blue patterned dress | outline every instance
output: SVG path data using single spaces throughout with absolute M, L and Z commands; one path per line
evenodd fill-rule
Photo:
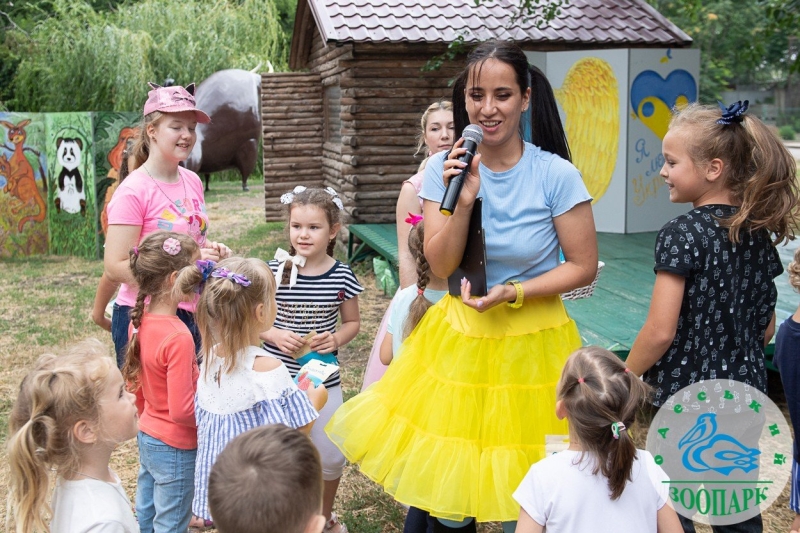
M 198 445 L 195 472 L 195 489 L 192 507 L 194 515 L 206 519 L 212 519 L 208 509 L 208 478 L 212 467 L 218 455 L 233 438 L 249 430 L 262 425 L 279 423 L 295 428 L 304 426 L 315 420 L 318 416 L 306 393 L 297 388 L 284 365 L 268 372 L 260 372 L 253 370 L 254 359 L 261 356 L 272 357 L 260 347 L 250 346 L 241 358 L 236 368 L 230 374 L 222 371 L 224 360 L 211 353 L 203 363 L 198 381 L 195 412 L 198 430 Z

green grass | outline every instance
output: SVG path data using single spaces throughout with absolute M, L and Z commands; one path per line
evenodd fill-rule
M 239 255 L 250 257 L 259 257 L 266 260 L 270 259 L 274 256 L 275 252 L 278 247 L 288 249 L 289 243 L 284 230 L 284 224 L 280 222 L 259 222 L 249 229 L 241 236 L 232 240 L 227 244 Z
M 351 531 L 356 531 L 362 533 L 381 533 L 385 531 L 387 524 L 402 524 L 405 518 L 405 511 L 390 498 L 375 484 L 365 481 L 364 486 L 342 505 L 341 517 Z
M 61 344 L 74 337 L 75 333 L 94 327 L 89 317 L 98 279 L 102 271 L 102 262 L 81 259 L 51 256 L 40 256 L 27 259 L 13 259 L 4 262 L 4 283 L 0 291 L 0 299 L 8 304 L 7 311 L 12 311 L 0 323 L 0 336 L 10 336 L 16 342 L 25 342 L 40 346 L 51 346 Z

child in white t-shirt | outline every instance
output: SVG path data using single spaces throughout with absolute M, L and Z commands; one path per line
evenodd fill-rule
M 140 529 L 134 516 L 129 498 L 118 476 L 109 466 L 111 455 L 118 445 L 135 437 L 138 430 L 138 417 L 134 394 L 130 393 L 106 346 L 96 339 L 87 339 L 62 353 L 43 355 L 23 380 L 8 422 L 9 502 L 6 530 L 20 532 L 47 531 L 53 533 L 139 533 Z M 52 477 L 55 481 L 51 499 L 50 492 Z
M 565 364 L 557 391 L 556 415 L 569 421 L 570 444 L 568 449 L 548 457 L 533 465 L 512 497 L 522 506 L 516 533 L 554 533 L 583 531 L 625 533 L 683 533 L 678 516 L 668 502 L 669 479 L 647 451 L 637 449 L 626 428 L 634 423 L 636 412 L 646 399 L 648 388 L 612 352 L 590 345 L 574 352 Z

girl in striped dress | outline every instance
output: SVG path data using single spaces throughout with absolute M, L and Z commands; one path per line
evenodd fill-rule
M 288 207 L 290 251 L 278 250 L 275 260 L 268 262 L 278 282 L 277 296 L 277 317 L 273 326 L 261 335 L 266 350 L 282 360 L 292 375 L 296 375 L 302 365 L 313 359 L 336 364 L 338 350 L 357 336 L 360 325 L 358 294 L 363 290 L 349 266 L 333 258 L 333 252 L 336 236 L 341 226 L 340 216 L 343 206 L 338 194 L 330 187 L 323 189 L 299 186 L 281 197 L 281 202 Z M 338 370 L 324 382 L 329 394 L 329 399 L 310 435 L 321 456 L 324 484 L 323 509 L 326 519 L 325 533 L 346 533 L 347 529 L 331 511 L 345 462 L 345 458 L 323 431 L 324 426 L 343 401 Z M 337 321 L 340 317 L 341 325 L 337 330 Z
M 260 347 L 259 334 L 272 325 L 276 315 L 274 278 L 267 265 L 259 259 L 229 258 L 215 265 L 212 261 L 201 262 L 204 282 L 197 310 L 197 321 L 201 332 L 203 361 L 198 382 L 195 413 L 198 427 L 198 447 L 195 472 L 194 514 L 210 525 L 211 518 L 208 507 L 208 476 L 218 455 L 234 437 L 252 428 L 266 424 L 281 423 L 308 433 L 320 410 L 327 400 L 327 392 L 323 386 L 309 388 L 307 393 L 300 390 L 284 365 Z

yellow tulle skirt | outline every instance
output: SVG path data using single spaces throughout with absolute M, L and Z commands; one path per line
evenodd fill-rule
M 351 462 L 360 464 L 361 471 L 401 503 L 423 509 L 437 517 L 458 520 L 473 516 L 479 521 L 507 521 L 519 518 L 519 506 L 511 496 L 532 464 L 544 457 L 546 440 L 559 439 L 568 433 L 566 421 L 555 418 L 556 386 L 568 355 L 581 345 L 579 334 L 558 296 L 526 300 L 522 308 L 514 310 L 503 303 L 481 314 L 464 305 L 458 297 L 447 296 L 429 309 L 382 379 L 340 407 L 324 430 Z

